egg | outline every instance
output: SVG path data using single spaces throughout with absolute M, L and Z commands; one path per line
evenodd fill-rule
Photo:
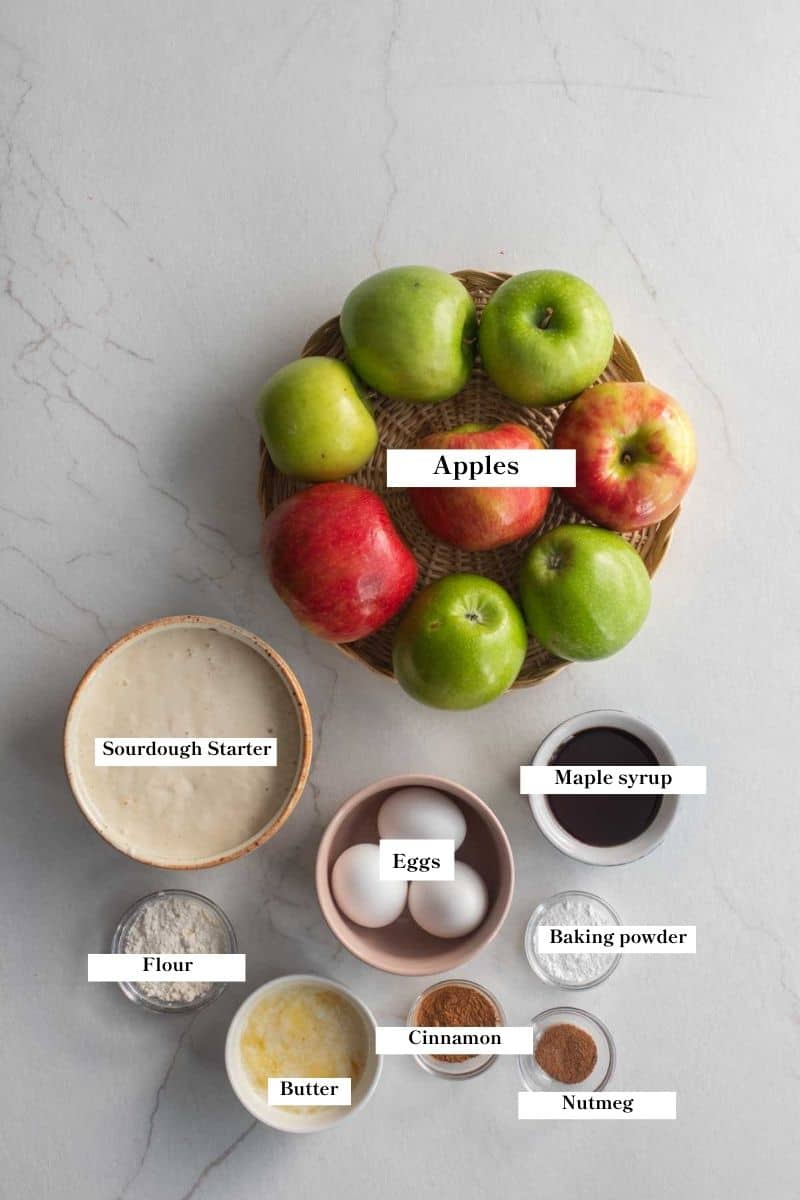
M 378 827 L 381 838 L 424 838 L 453 840 L 456 851 L 465 839 L 467 827 L 466 819 L 460 807 L 444 793 L 430 787 L 412 786 L 400 789 L 390 794 L 382 804 L 378 814 Z
M 485 918 L 489 904 L 487 887 L 481 876 L 468 864 L 456 861 L 454 865 L 454 879 L 450 881 L 422 880 L 410 883 L 408 899 L 410 913 L 415 922 L 428 933 L 439 938 L 457 938 L 467 935 L 477 928 Z
M 379 928 L 390 924 L 399 917 L 406 905 L 408 886 L 405 880 L 382 881 L 379 877 L 379 846 L 363 843 L 350 846 L 336 860 L 331 875 L 331 888 L 338 907 L 346 917 L 358 925 L 369 928 Z

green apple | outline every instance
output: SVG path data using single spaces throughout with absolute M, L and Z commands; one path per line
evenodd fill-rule
M 356 371 L 372 388 L 384 395 L 413 402 L 438 402 L 454 395 L 464 387 L 472 370 L 477 323 L 473 301 L 463 284 L 453 276 L 428 266 L 388 268 L 364 280 L 346 296 L 340 318 L 340 327 L 347 354 Z
M 520 584 L 522 603 L 529 629 L 544 647 L 556 656 L 570 660 L 595 660 L 614 654 L 629 642 L 643 625 L 650 606 L 650 578 L 642 559 L 618 533 L 583 525 L 563 525 L 544 535 L 533 544 L 523 560 Z
M 429 585 L 418 594 L 402 619 L 395 636 L 393 651 L 394 674 L 404 690 L 422 703 L 445 709 L 469 709 L 488 703 L 510 687 L 521 670 L 527 647 L 527 635 L 523 618 L 512 598 L 501 585 L 485 577 L 465 573 L 446 576 Z
M 479 330 L 479 347 L 482 365 L 493 382 L 504 395 L 520 405 L 538 407 L 559 404 L 577 395 L 597 379 L 606 366 L 612 353 L 614 336 L 612 318 L 603 300 L 590 285 L 569 273 L 541 269 L 513 276 L 500 286 L 486 305 Z
M 257 411 L 263 438 L 272 461 L 281 472 L 292 477 L 314 482 L 334 481 L 355 472 L 370 458 L 378 443 L 378 432 L 366 391 L 351 369 L 344 363 L 334 358 L 310 356 L 295 361 L 280 369 L 268 382 L 258 400 Z

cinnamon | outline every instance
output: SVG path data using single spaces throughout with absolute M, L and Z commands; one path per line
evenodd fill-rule
M 568 1085 L 580 1083 L 589 1077 L 594 1069 L 598 1056 L 596 1044 L 591 1036 L 584 1030 L 572 1024 L 562 1023 L 551 1026 L 544 1031 L 537 1041 L 534 1056 L 537 1063 L 551 1078 Z
M 498 1025 L 498 1013 L 493 1003 L 478 990 L 467 985 L 445 985 L 422 998 L 414 1014 L 414 1023 L 423 1027 L 445 1026 L 466 1027 L 489 1027 Z M 457 1063 L 473 1058 L 474 1054 L 439 1054 L 430 1056 L 438 1061 Z

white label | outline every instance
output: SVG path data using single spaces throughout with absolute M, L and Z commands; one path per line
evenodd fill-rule
M 246 738 L 240 737 L 212 738 L 171 737 L 155 738 L 115 737 L 94 739 L 94 766 L 153 767 L 172 767 L 277 766 L 277 738 Z
M 351 1106 L 351 1079 L 347 1077 L 269 1077 L 267 1085 L 267 1103 L 273 1106 Z
M 518 1119 L 539 1120 L 617 1120 L 676 1120 L 676 1092 L 528 1092 L 518 1092 Z
M 542 795 L 579 794 L 594 795 L 613 794 L 650 795 L 655 794 L 706 795 L 707 771 L 706 766 L 668 766 L 660 765 L 643 768 L 634 768 L 630 766 L 597 766 L 593 765 L 569 767 L 544 765 L 528 765 L 520 767 L 520 792 L 526 795 Z
M 452 839 L 379 839 L 379 877 L 380 881 L 416 879 L 450 881 L 454 880 L 454 843 Z
M 389 1027 L 378 1027 L 376 1033 L 376 1054 L 387 1055 L 482 1054 L 501 1055 L 533 1054 L 533 1029 L 531 1025 L 519 1027 L 504 1026 L 476 1027 L 419 1027 L 411 1026 Z
M 190 980 L 194 982 L 244 982 L 246 978 L 246 954 L 93 954 L 89 953 L 88 957 L 88 981 L 172 982 L 178 980 Z
M 552 449 L 388 449 L 387 454 L 387 487 L 437 487 L 452 488 L 475 487 L 575 487 L 575 451 L 571 449 L 556 450 Z
M 696 926 L 563 926 L 539 925 L 536 931 L 536 950 L 541 954 L 610 954 L 696 954 Z

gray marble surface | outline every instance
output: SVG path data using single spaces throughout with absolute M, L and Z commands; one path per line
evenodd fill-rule
M 795 4 L 612 0 L 592 3 L 385 0 L 344 4 L 243 0 L 132 4 L 8 0 L 0 40 L 0 396 L 3 408 L 0 520 L 3 764 L 0 1193 L 16 1200 L 178 1200 L 313 1194 L 447 1197 L 529 1193 L 570 1199 L 797 1196 L 798 950 L 792 891 L 800 827 L 789 745 L 797 727 L 797 404 L 794 366 L 800 262 L 797 52 L 800 18 Z M 513 1059 L 463 1085 L 426 1077 L 409 1058 L 389 1060 L 375 1098 L 359 1117 L 310 1140 L 253 1126 L 227 1086 L 221 1055 L 228 1020 L 249 985 L 231 986 L 219 1004 L 189 1020 L 137 1012 L 113 985 L 86 984 L 85 953 L 105 948 L 118 915 L 140 893 L 183 879 L 130 862 L 95 837 L 73 803 L 62 772 L 59 737 L 66 705 L 80 672 L 109 641 L 145 619 L 187 610 L 229 618 L 262 634 L 291 661 L 309 695 L 318 741 L 311 782 L 295 816 L 273 843 L 242 861 L 190 879 L 228 910 L 246 950 L 252 984 L 288 970 L 314 969 L 348 982 L 383 1019 L 402 1018 L 417 985 L 356 963 L 330 935 L 315 904 L 311 869 L 319 833 L 344 796 L 378 776 L 407 769 L 442 773 L 471 786 L 495 806 L 514 844 L 519 879 L 504 933 L 467 970 L 500 995 L 514 1024 L 564 997 L 534 979 L 522 955 L 522 928 L 537 901 L 569 885 L 600 891 L 630 923 L 696 923 L 697 958 L 631 958 L 585 1001 L 614 1031 L 621 1089 L 678 1090 L 677 1123 L 518 1123 Z M 434 714 L 301 631 L 269 591 L 257 554 L 255 392 L 362 277 L 379 266 L 414 261 L 505 270 L 559 265 L 598 283 L 653 380 L 683 400 L 699 430 L 701 467 L 656 587 L 650 623 L 627 651 L 467 715 Z M 658 853 L 628 868 L 602 871 L 568 861 L 541 840 L 515 787 L 517 769 L 556 721 L 591 706 L 620 706 L 653 720 L 687 762 L 709 764 L 710 796 L 686 801 L 677 827 Z

